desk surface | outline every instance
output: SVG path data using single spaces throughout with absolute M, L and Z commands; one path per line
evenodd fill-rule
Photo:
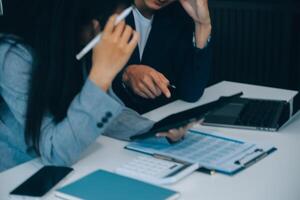
M 198 126 L 197 128 L 206 131 L 210 131 L 237 138 L 255 142 L 264 142 L 272 144 L 278 148 L 278 151 L 240 173 L 232 177 L 220 174 L 211 176 L 201 173 L 195 172 L 190 176 L 175 184 L 166 186 L 181 192 L 181 199 L 191 200 L 195 199 L 215 200 L 219 199 L 228 200 L 237 200 L 241 199 L 246 200 L 280 200 L 284 199 L 293 200 L 300 200 L 300 192 L 299 188 L 300 182 L 300 132 L 300 115 L 297 115 L 288 125 L 279 130 L 279 132 L 268 132 L 223 128 Z M 74 165 L 75 171 L 67 178 L 60 185 L 70 182 L 92 171 L 100 168 L 112 171 L 124 163 L 136 157 L 139 153 L 122 149 L 128 143 L 103 136 L 101 136 L 84 154 L 82 159 Z M 148 117 L 154 120 L 158 120 L 172 113 L 193 107 L 216 99 L 222 95 L 230 95 L 239 91 L 243 91 L 246 97 L 256 97 L 274 99 L 290 100 L 297 92 L 292 91 L 263 87 L 223 81 L 206 89 L 204 94 L 200 101 L 193 103 L 186 103 L 182 101 L 177 101 L 145 114 Z M 15 187 L 27 178 L 41 167 L 39 160 L 37 159 L 32 161 L 18 166 L 4 172 L 0 173 L 0 199 L 8 199 L 8 193 Z M 44 198 L 49 199 L 54 199 L 53 192 L 51 192 Z

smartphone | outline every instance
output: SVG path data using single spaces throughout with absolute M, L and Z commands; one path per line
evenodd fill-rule
M 29 197 L 35 197 L 33 198 L 41 197 L 47 193 L 52 188 L 61 180 L 73 170 L 73 169 L 69 167 L 51 166 L 44 166 L 20 185 L 12 191 L 11 190 L 10 195 L 24 196 Z

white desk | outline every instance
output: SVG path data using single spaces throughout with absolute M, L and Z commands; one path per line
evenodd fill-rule
M 192 200 L 195 199 L 216 200 L 220 199 L 225 200 L 289 200 L 300 200 L 300 114 L 289 125 L 283 128 L 277 133 L 223 128 L 219 128 L 199 126 L 203 130 L 213 131 L 245 140 L 268 142 L 277 147 L 277 151 L 249 168 L 232 177 L 220 174 L 212 176 L 196 172 L 178 183 L 167 187 L 180 191 L 182 195 L 180 199 Z M 73 166 L 75 169 L 74 173 L 67 178 L 63 184 L 76 179 L 92 171 L 100 168 L 112 171 L 124 163 L 137 156 L 136 152 L 125 150 L 122 148 L 128 143 L 102 136 L 89 148 L 81 160 Z M 291 91 L 261 87 L 229 82 L 225 81 L 207 88 L 204 95 L 199 102 L 191 104 L 180 101 L 177 101 L 144 115 L 152 119 L 157 120 L 169 114 L 199 105 L 216 99 L 222 95 L 229 95 L 241 91 L 248 97 L 254 97 L 280 99 L 287 100 L 291 99 L 297 92 Z M 41 167 L 38 159 L 32 161 L 6 171 L 0 174 L 0 199 L 8 199 L 8 193 L 15 187 L 27 178 Z M 50 192 L 46 199 L 53 199 L 53 192 Z

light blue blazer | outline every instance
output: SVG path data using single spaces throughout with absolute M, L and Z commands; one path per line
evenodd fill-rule
M 40 147 L 41 159 L 45 164 L 64 165 L 71 165 L 75 162 L 80 159 L 81 153 L 102 134 L 105 134 L 120 139 L 126 140 L 132 135 L 138 134 L 148 130 L 152 127 L 154 122 L 142 117 L 135 112 L 125 107 L 122 103 L 112 92 L 105 93 L 91 81 L 87 79 L 81 91 L 73 100 L 67 112 L 67 117 L 58 124 L 54 124 L 53 117 L 49 114 L 44 117 L 41 129 Z M 24 132 L 26 108 L 28 95 L 29 79 L 31 75 L 32 61 L 32 55 L 29 49 L 19 44 L 14 44 L 14 40 L 7 40 L 0 45 L 0 92 L 2 99 L 0 105 L 0 171 L 30 160 L 37 156 L 31 147 L 25 144 Z

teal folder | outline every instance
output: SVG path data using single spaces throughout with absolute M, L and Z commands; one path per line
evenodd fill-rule
M 101 199 L 106 200 L 118 200 L 122 199 L 124 200 L 128 199 L 133 200 L 151 200 L 176 199 L 180 196 L 178 192 L 161 187 L 130 178 L 106 171 L 102 170 L 98 170 L 72 183 L 61 188 L 56 191 L 56 196 L 63 199 L 68 199 L 72 200 L 76 199 L 97 200 Z

